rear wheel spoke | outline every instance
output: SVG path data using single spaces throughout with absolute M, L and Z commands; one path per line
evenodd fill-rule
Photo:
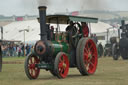
M 88 54 L 90 52 L 86 49 L 88 48 L 85 48 L 84 51 L 85 52 Z
M 31 74 L 33 77 L 33 69 L 31 69 Z
M 63 62 L 62 57 L 60 57 L 59 60 L 61 62 Z
M 92 44 L 89 48 L 91 50 L 92 47 L 93 49 L 93 45 Z
M 31 65 L 33 63 L 32 60 L 32 58 L 30 58 Z
M 89 67 L 89 63 L 87 64 L 85 64 L 86 69 L 88 72 Z
M 90 64 L 91 65 L 94 67 L 94 65 L 91 61 Z
M 60 74 L 64 73 L 63 72 L 63 68 L 60 68 Z
M 93 55 L 92 53 L 92 57 L 95 57 L 96 56 L 95 52 Z

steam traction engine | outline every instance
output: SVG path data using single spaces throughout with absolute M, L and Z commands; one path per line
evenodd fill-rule
M 125 24 L 125 22 L 123 19 L 121 23 L 122 23 L 122 26 L 119 28 L 122 30 L 121 37 L 120 39 L 120 29 L 118 33 L 119 38 L 116 39 L 116 38 L 112 40 L 115 42 L 112 47 L 112 51 L 113 57 L 114 60 L 118 60 L 118 59 L 121 54 L 122 59 L 126 60 L 127 58 L 128 60 L 128 24 Z
M 29 79 L 36 79 L 38 76 L 40 72 L 40 69 L 45 69 L 46 71 L 50 71 L 53 76 L 57 76 L 59 78 L 64 78 L 68 75 L 69 67 L 77 67 L 81 74 L 83 75 L 87 75 L 94 74 L 94 73 L 96 70 L 98 59 L 98 55 L 96 46 L 94 42 L 91 38 L 88 38 L 86 34 L 89 34 L 85 32 L 83 32 L 83 28 L 80 23 L 84 23 L 86 26 L 84 27 L 87 27 L 87 23 L 93 22 L 91 23 L 95 23 L 99 20 L 96 18 L 92 18 L 75 16 L 61 15 L 50 15 L 46 16 L 46 7 L 44 6 L 40 6 L 39 9 L 40 18 L 37 20 L 40 22 L 41 40 L 37 41 L 34 48 L 34 52 L 30 54 L 26 57 L 25 64 L 25 70 L 26 74 Z M 59 24 L 68 24 L 66 23 L 70 22 L 70 25 L 66 28 L 66 32 L 60 32 L 59 29 Z M 52 32 L 50 28 L 49 30 L 49 24 L 57 24 L 57 26 L 56 31 Z

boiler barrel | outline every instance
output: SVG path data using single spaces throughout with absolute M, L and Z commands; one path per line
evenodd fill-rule
M 69 44 L 68 44 L 64 42 L 59 42 L 54 41 L 50 42 L 51 45 L 52 55 L 55 56 L 58 54 L 56 53 L 62 52 L 69 53 Z
M 45 42 L 41 40 L 39 40 L 35 45 L 34 49 L 34 53 L 37 53 L 35 54 L 41 57 L 48 56 L 52 56 L 54 57 L 58 54 L 56 53 L 62 52 L 69 53 L 69 44 L 65 42 L 61 42 L 57 41 L 59 42 L 55 41 L 49 41 Z

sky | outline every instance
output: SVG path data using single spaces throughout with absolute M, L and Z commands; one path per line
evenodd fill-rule
M 0 0 L 0 15 L 4 15 L 8 16 L 15 15 L 23 15 L 27 14 L 36 15 L 38 14 L 38 9 L 36 8 L 40 5 L 44 5 L 44 4 L 48 6 L 48 13 L 65 12 L 69 11 L 90 10 L 97 10 L 114 11 L 128 11 L 128 4 L 127 6 L 128 0 Z

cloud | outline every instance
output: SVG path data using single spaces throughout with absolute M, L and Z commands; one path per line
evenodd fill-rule
M 89 10 L 110 10 L 114 11 L 121 10 L 128 10 L 128 4 L 127 6 L 128 0 L 1 0 L 0 7 L 0 12 L 1 14 L 12 15 L 14 14 L 19 15 L 30 14 L 34 15 L 32 14 L 38 14 L 38 6 L 41 5 L 46 5 L 48 8 L 48 13 L 65 12 L 69 11 L 70 13 L 70 11 Z

